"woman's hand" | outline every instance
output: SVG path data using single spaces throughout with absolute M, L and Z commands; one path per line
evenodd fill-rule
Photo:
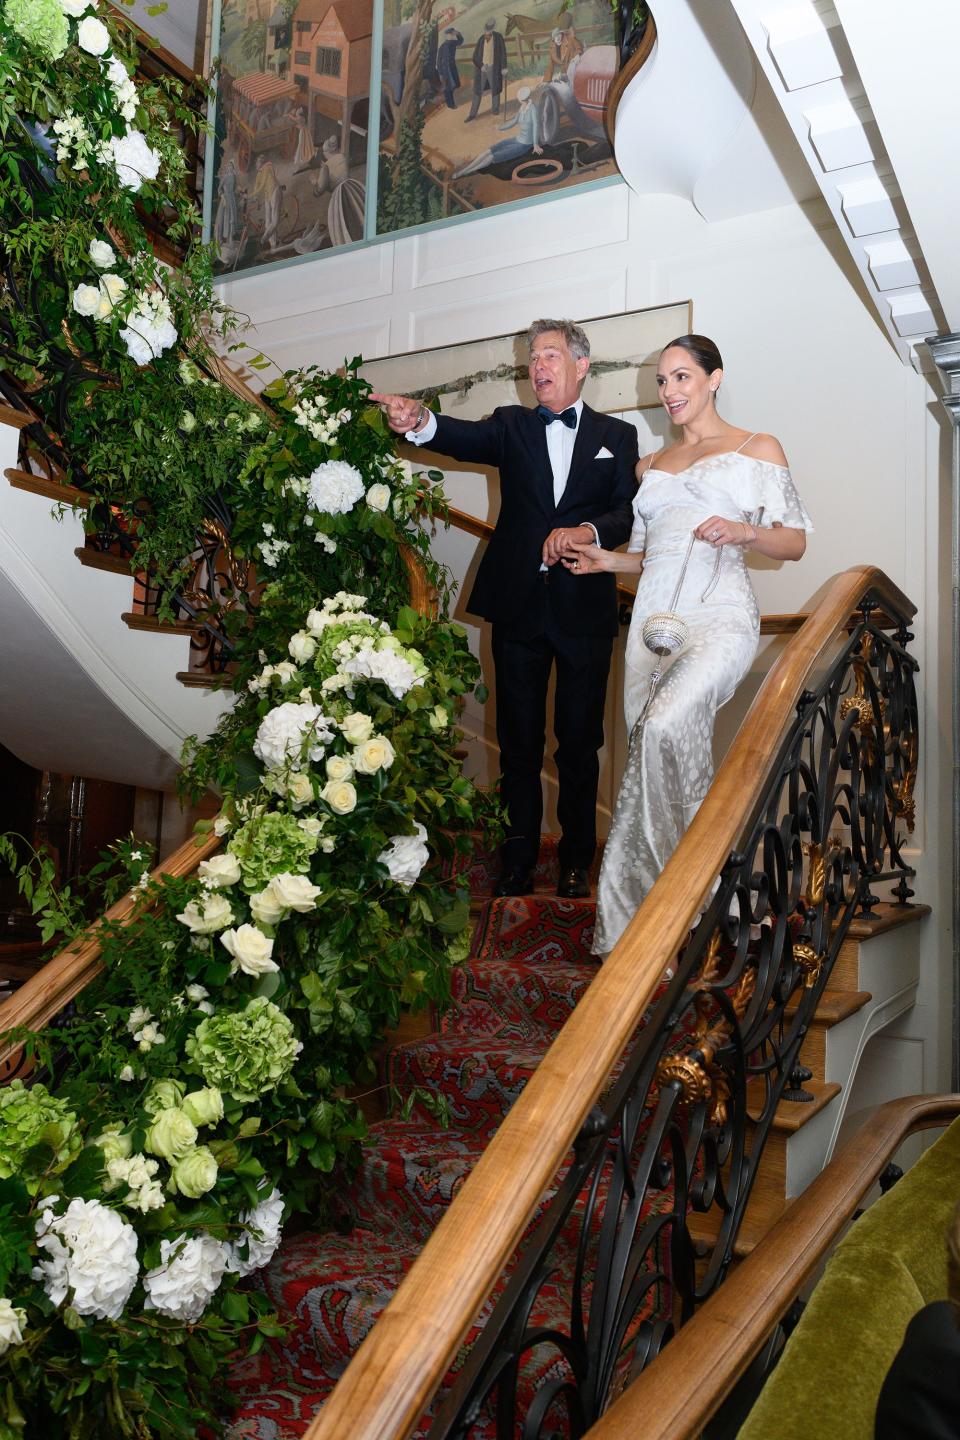
M 715 548 L 728 544 L 740 546 L 749 546 L 755 544 L 757 537 L 756 527 L 742 522 L 727 519 L 717 515 L 713 515 L 695 528 L 694 533 L 696 538 L 710 544 Z
M 566 555 L 562 556 L 562 564 L 575 575 L 595 574 L 614 570 L 613 552 L 600 549 L 592 539 L 587 543 L 568 542 L 568 552 L 573 549 L 577 554 L 571 558 Z

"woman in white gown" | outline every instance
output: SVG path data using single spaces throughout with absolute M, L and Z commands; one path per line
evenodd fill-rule
M 771 436 L 738 429 L 718 417 L 715 398 L 722 379 L 722 360 L 716 345 L 704 336 L 692 335 L 675 339 L 659 356 L 657 380 L 662 405 L 682 431 L 681 441 L 639 460 L 634 529 L 625 554 L 582 545 L 563 562 L 576 574 L 610 571 L 641 574 L 625 652 L 624 717 L 632 739 L 599 878 L 594 953 L 609 954 L 662 870 L 703 799 L 713 777 L 712 744 L 716 710 L 729 699 L 754 658 L 759 638 L 759 609 L 744 560 L 748 549 L 782 561 L 801 558 L 812 523 L 795 489 L 780 443 Z M 673 608 L 689 625 L 689 639 L 672 661 L 662 662 L 644 646 L 642 631 L 647 615 Z M 658 663 L 667 668 L 645 715 L 652 674 Z M 694 538 L 677 603 L 672 603 L 692 533 Z

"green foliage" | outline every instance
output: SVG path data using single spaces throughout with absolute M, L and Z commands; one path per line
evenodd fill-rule
M 377 223 L 379 233 L 388 233 L 442 217 L 442 195 L 439 186 L 433 184 L 424 172 L 422 141 L 425 118 L 423 108 L 416 104 L 400 122 L 395 156 L 381 156 L 381 178 L 379 190 Z

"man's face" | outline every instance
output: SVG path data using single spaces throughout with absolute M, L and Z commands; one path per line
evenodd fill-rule
M 528 369 L 530 380 L 539 403 L 558 413 L 574 403 L 578 397 L 580 388 L 589 367 L 589 359 L 575 359 L 562 335 L 554 330 L 537 336 L 531 348 Z

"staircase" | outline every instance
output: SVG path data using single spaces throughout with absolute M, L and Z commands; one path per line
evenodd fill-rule
M 456 1195 L 484 1148 L 597 972 L 589 951 L 596 903 L 555 899 L 556 843 L 546 837 L 538 866 L 537 894 L 520 899 L 489 899 L 493 866 L 485 857 L 468 874 L 479 909 L 470 959 L 454 974 L 453 1003 L 434 1031 L 393 1045 L 382 1058 L 382 1081 L 408 1096 L 415 1087 L 445 1101 L 451 1121 L 446 1129 L 416 1101 L 409 1119 L 382 1118 L 371 1126 L 358 1175 L 345 1201 L 342 1228 L 289 1238 L 259 1279 L 289 1330 L 287 1339 L 234 1366 L 227 1383 L 239 1407 L 226 1432 L 231 1440 L 289 1440 L 302 1435 Z M 738 1244 L 738 1254 L 747 1253 L 828 1159 L 853 1071 L 840 1072 L 846 1059 L 859 1057 L 868 1036 L 910 1002 L 916 982 L 916 924 L 926 907 L 881 906 L 873 918 L 855 921 L 809 1031 L 801 1057 L 813 1074 L 803 1087 L 813 1099 L 780 1103 Z M 564 1300 L 577 1271 L 577 1244 L 586 1198 L 581 1198 L 558 1249 L 557 1272 L 538 1294 L 530 1325 L 564 1325 Z M 556 1377 L 548 1349 L 524 1360 L 519 1388 L 525 1411 L 537 1390 Z M 452 1372 L 458 1372 L 507 1276 L 501 1279 L 461 1350 Z M 491 1407 L 482 1411 L 471 1433 L 472 1440 L 493 1440 L 496 1417 Z M 425 1437 L 444 1400 L 443 1388 L 414 1433 Z M 874 994 L 860 987 L 869 977 Z
M 0 415 L 0 569 L 0 601 L 5 621 L 0 637 L 0 666 L 6 676 L 19 675 L 26 683 L 6 686 L 0 721 L 0 742 L 33 767 L 157 789 L 173 787 L 185 737 L 209 734 L 232 701 L 230 690 L 214 691 L 190 670 L 191 628 L 165 625 L 135 611 L 133 576 L 128 562 L 89 549 L 80 512 L 61 506 L 85 503 L 83 492 L 22 468 L 18 459 L 18 429 L 9 410 Z M 138 632 L 144 628 L 153 632 L 148 642 Z M 70 727 L 62 724 L 64 714 L 71 715 Z

